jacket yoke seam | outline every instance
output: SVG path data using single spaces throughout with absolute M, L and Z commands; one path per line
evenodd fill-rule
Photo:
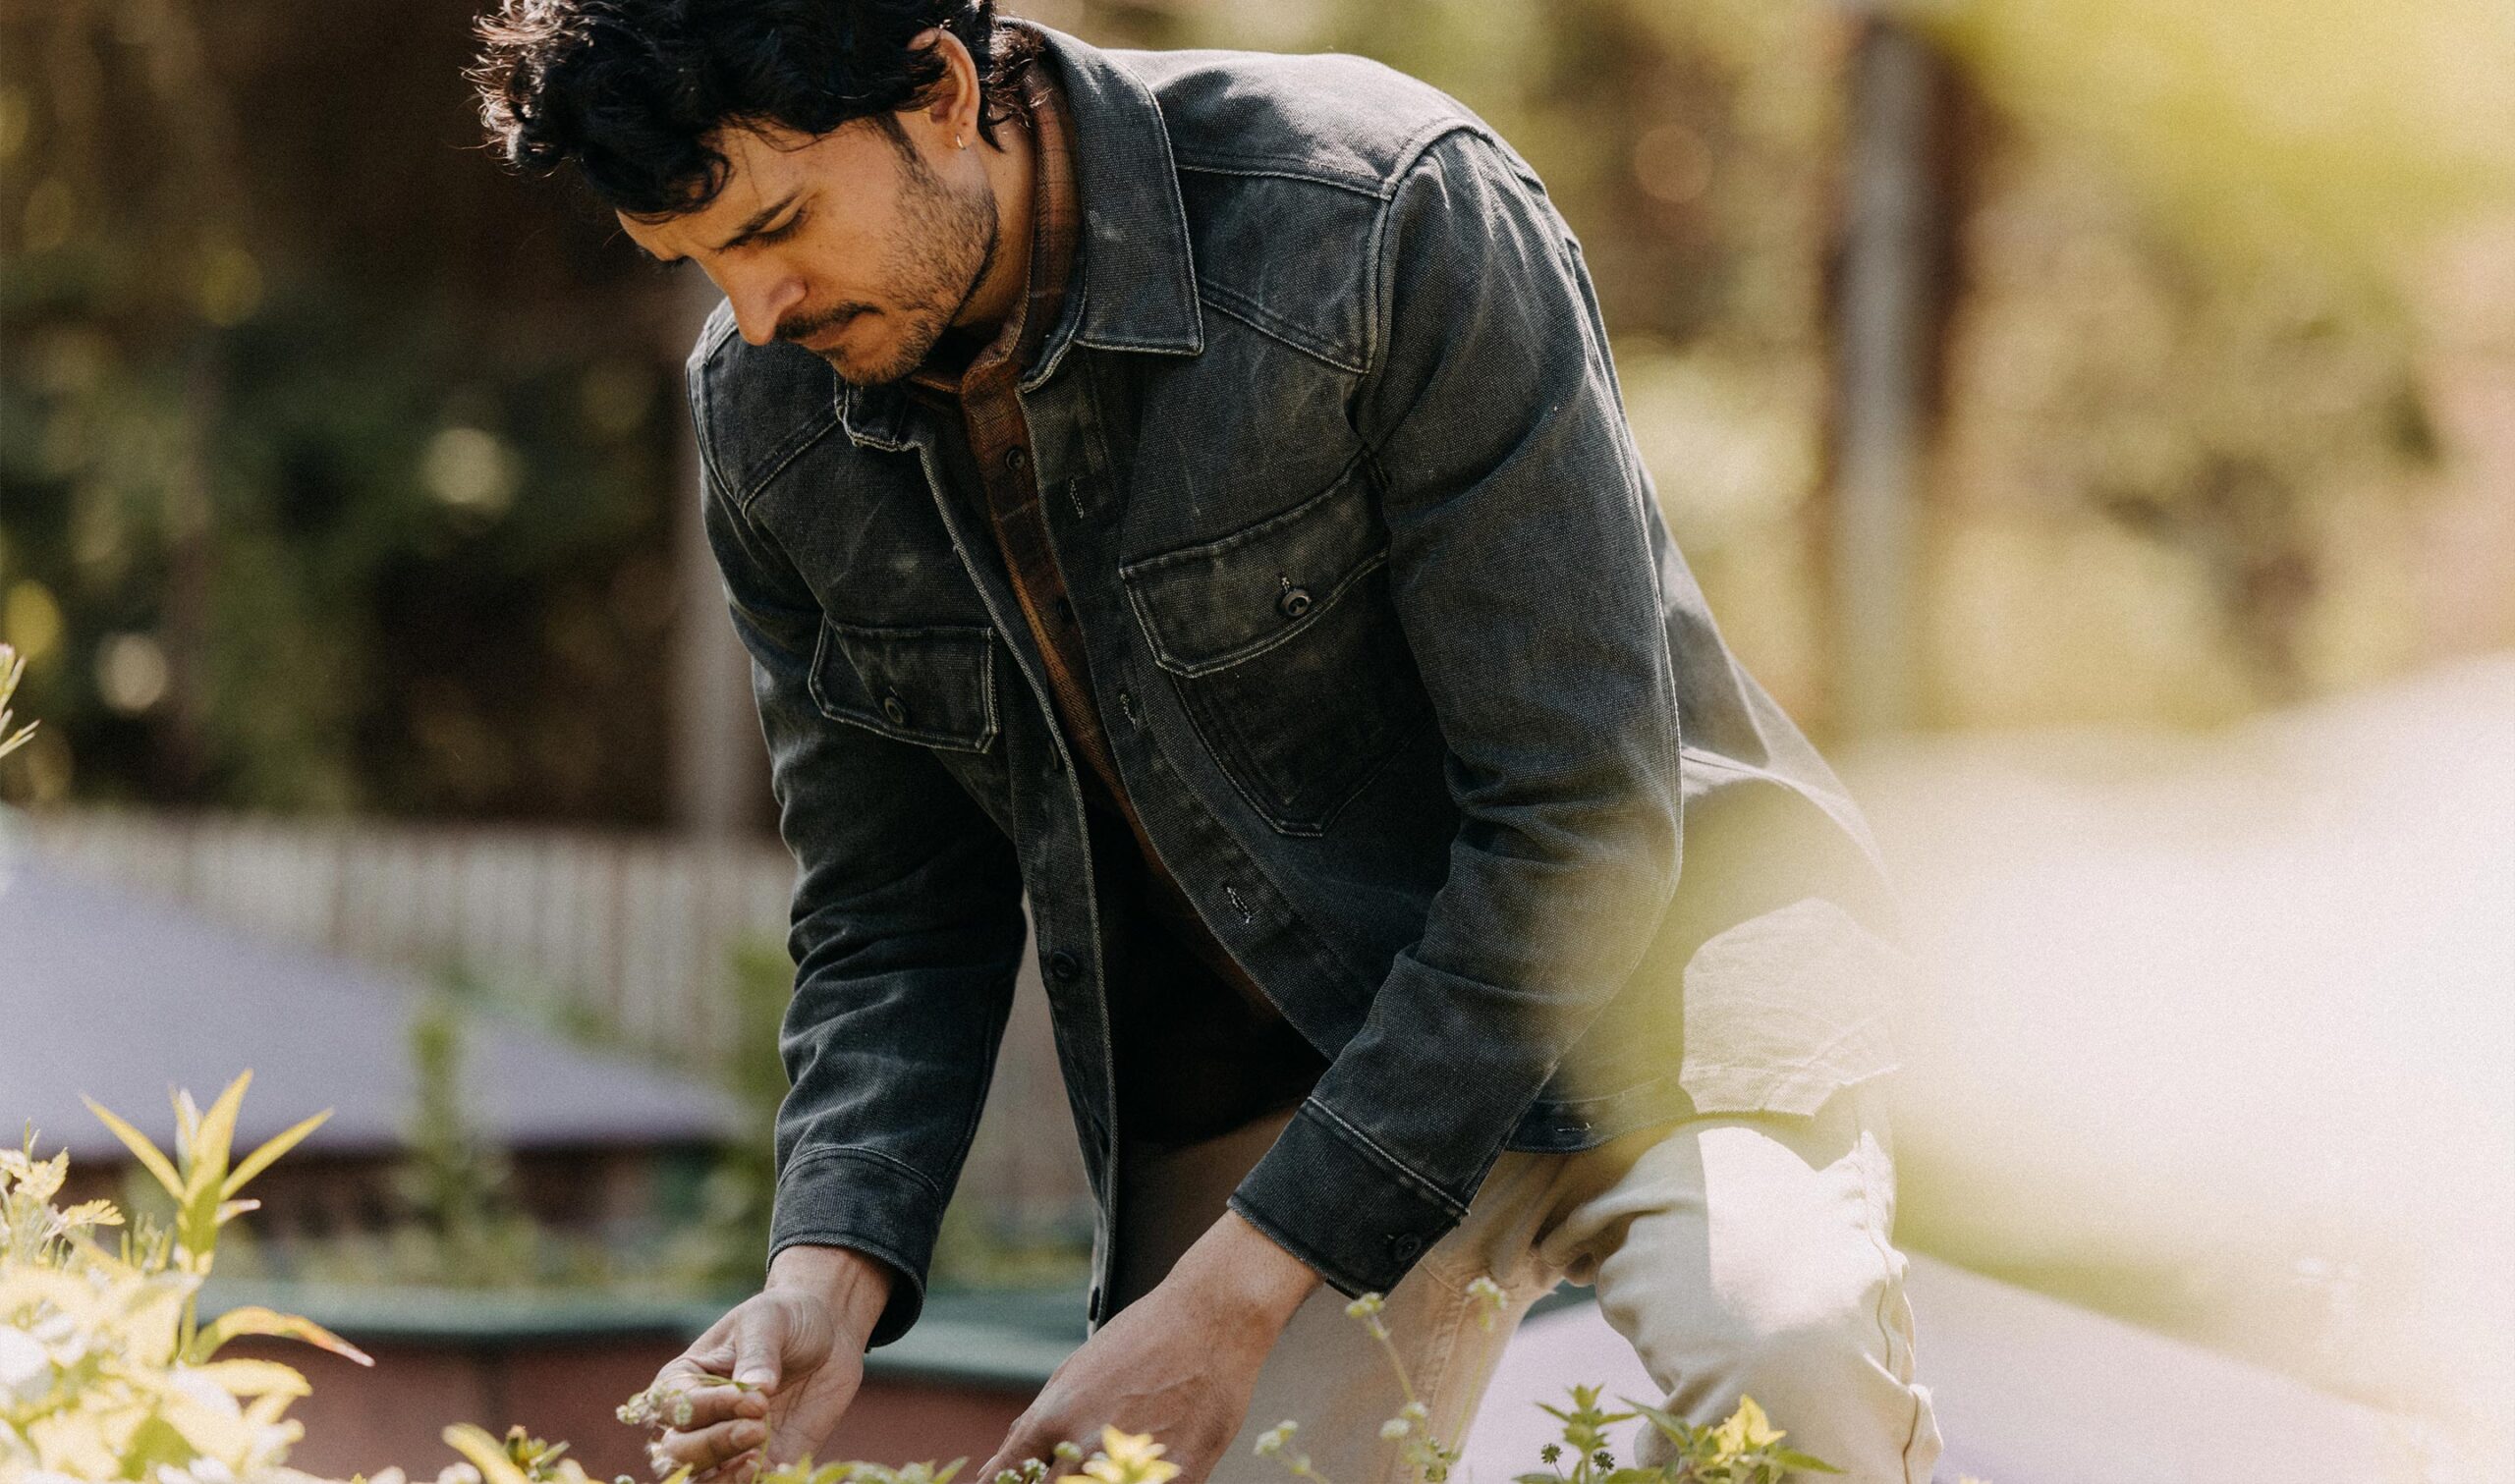
M 1372 199 L 1386 199 L 1389 192 L 1387 180 L 1329 171 L 1311 161 L 1297 157 L 1268 155 L 1233 155 L 1179 152 L 1175 160 L 1182 173 L 1291 180 L 1340 190 Z
M 1200 301 L 1208 308 L 1245 325 L 1283 347 L 1335 370 L 1359 377 L 1368 368 L 1309 339 L 1296 326 L 1245 296 L 1208 282 L 1200 286 Z

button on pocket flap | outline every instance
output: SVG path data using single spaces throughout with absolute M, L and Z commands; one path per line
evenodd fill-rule
M 1834 1090 L 1895 1068 L 1894 1021 L 1912 971 L 1905 956 L 1830 902 L 1809 898 L 1733 925 L 1703 944 L 1684 970 L 1684 1058 L 1678 1078 L 1700 1113 L 1815 1113 Z
M 1358 482 L 1359 460 L 1326 490 L 1289 511 L 1213 541 L 1139 560 L 1120 568 L 1131 604 L 1160 666 L 1192 678 L 1222 670 L 1272 648 L 1316 623 L 1354 584 L 1385 562 L 1386 540 Z
M 907 742 L 947 749 L 979 752 L 988 747 L 997 730 L 992 684 L 993 634 L 983 627 L 875 628 L 825 622 L 812 671 L 811 691 L 823 714 Z

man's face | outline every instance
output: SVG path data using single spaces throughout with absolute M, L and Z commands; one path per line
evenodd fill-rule
M 694 258 L 728 299 L 747 342 L 792 341 L 823 357 L 844 380 L 863 386 L 898 380 L 913 371 L 961 313 L 997 250 L 996 203 L 982 169 L 966 153 L 944 153 L 940 172 L 918 149 L 867 119 L 816 138 L 777 127 L 722 132 L 714 141 L 730 165 L 720 192 L 702 208 L 660 221 L 619 218 L 626 234 L 658 259 Z M 927 132 L 912 127 L 910 141 Z

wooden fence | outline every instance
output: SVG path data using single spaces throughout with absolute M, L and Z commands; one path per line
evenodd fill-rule
M 585 1016 L 631 1044 L 675 1061 L 702 1064 L 723 1050 L 731 1028 L 723 987 L 733 948 L 745 942 L 782 944 L 794 870 L 791 858 L 773 843 L 703 844 L 579 832 L 272 821 L 231 816 L 164 816 L 96 811 L 53 811 L 30 820 L 34 849 L 73 871 L 176 901 L 259 935 L 426 974 L 460 967 L 505 994 Z
M 721 843 L 563 830 L 299 821 L 73 809 L 44 811 L 26 821 L 34 852 L 72 872 L 182 904 L 252 934 L 428 975 L 458 970 L 489 985 L 499 997 L 599 1028 L 607 1038 L 692 1071 L 713 1071 L 728 1048 L 735 1022 L 728 981 L 735 949 L 750 942 L 782 954 L 795 864 L 774 840 Z M 964 1177 L 964 1190 L 1016 1220 L 1053 1219 L 1087 1198 L 1034 964 L 1026 962 L 986 1118 Z

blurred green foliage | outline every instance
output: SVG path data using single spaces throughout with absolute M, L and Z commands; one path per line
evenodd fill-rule
M 2403 254 L 2419 251 L 2427 235 L 2515 199 L 2515 10 L 2495 0 L 2423 0 L 2407 7 L 2375 0 L 2227 0 L 2200 7 L 2163 0 L 1915 0 L 1901 10 L 1957 55 L 1987 97 L 2042 151 L 2096 159 L 2185 244 L 2263 271 L 2310 267 L 2381 299 L 2398 295 Z
M 686 284 L 646 267 L 580 196 L 508 177 L 477 150 L 464 84 L 466 6 L 350 12 L 290 0 L 236 11 L 190 0 L 72 0 L 0 12 L 0 633 L 29 655 L 26 701 L 53 720 L 25 754 L 10 797 L 660 823 L 670 690 L 655 682 L 674 616 L 669 531 L 681 482 L 677 353 L 699 306 Z M 2476 289 L 2438 288 L 2432 251 L 2515 211 L 2515 16 L 2495 0 L 2250 0 L 2194 9 L 2152 0 L 1916 0 L 1898 8 L 1954 61 L 1943 173 L 1955 189 L 1944 373 L 1922 570 L 1930 721 L 1951 727 L 2097 719 L 2208 721 L 2399 670 L 2451 644 L 2515 640 L 2515 616 L 2468 576 L 2437 581 L 2433 512 L 2483 502 L 2472 422 L 2438 414 L 2456 393 L 2435 338 L 2463 334 L 2502 364 L 2515 327 L 2469 328 Z M 1846 66 L 1861 12 L 1816 0 L 1038 0 L 1013 6 L 1105 43 L 1358 50 L 1428 79 L 1484 114 L 1536 164 L 1582 238 L 1611 328 L 1634 430 L 1675 530 L 1735 645 L 1784 702 L 1822 731 L 1827 720 L 1828 291 L 1841 206 Z
M 676 451 L 667 281 L 612 250 L 583 203 L 510 180 L 476 153 L 457 73 L 468 44 L 463 14 L 347 13 L 300 2 L 241 13 L 175 0 L 72 3 L 0 12 L 0 622 L 29 655 L 28 698 L 57 721 L 29 763 L 34 795 L 298 809 L 659 819 L 661 811 L 653 657 L 671 616 L 664 521 Z

